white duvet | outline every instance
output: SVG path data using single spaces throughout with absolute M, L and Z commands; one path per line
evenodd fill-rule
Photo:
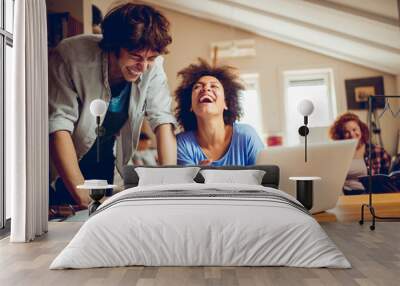
M 261 186 L 232 184 L 194 184 L 187 184 L 137 187 L 126 190 L 110 198 L 101 205 L 98 210 L 81 228 L 72 240 L 50 265 L 50 269 L 106 267 L 135 265 L 156 266 L 279 266 L 351 268 L 350 264 L 341 252 L 330 239 L 314 218 L 294 205 L 299 203 L 292 197 L 281 191 Z M 142 195 L 176 191 L 173 197 L 136 197 Z M 240 193 L 240 198 L 234 194 L 223 197 L 209 195 L 217 192 Z M 252 192 L 262 192 L 260 197 L 251 196 Z M 190 192 L 202 194 L 202 197 L 190 196 Z M 286 198 L 292 205 L 278 197 Z M 182 195 L 186 191 L 189 195 Z

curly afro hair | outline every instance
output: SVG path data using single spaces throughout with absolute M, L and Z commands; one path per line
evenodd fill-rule
M 223 115 L 224 123 L 227 125 L 234 125 L 232 124 L 242 116 L 242 109 L 240 103 L 240 92 L 245 89 L 238 77 L 237 69 L 230 66 L 221 66 L 213 67 L 203 59 L 199 58 L 199 64 L 192 64 L 178 72 L 178 77 L 182 78 L 181 82 L 175 92 L 175 97 L 177 102 L 177 106 L 175 110 L 176 117 L 179 123 L 185 131 L 197 130 L 197 120 L 195 114 L 191 111 L 192 101 L 191 103 L 192 93 L 192 89 L 195 83 L 203 76 L 212 76 L 218 79 L 224 88 L 225 101 L 228 109 L 224 111 Z
M 334 123 L 331 127 L 329 131 L 329 132 L 331 139 L 336 140 L 341 140 L 345 139 L 345 133 L 344 126 L 347 122 L 352 121 L 356 121 L 359 126 L 361 130 L 361 135 L 360 142 L 364 144 L 368 143 L 369 134 L 369 130 L 367 125 L 363 122 L 360 119 L 356 114 L 350 112 L 346 112 L 337 118 Z

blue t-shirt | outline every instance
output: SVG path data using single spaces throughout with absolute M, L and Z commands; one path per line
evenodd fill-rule
M 231 142 L 226 153 L 218 160 L 211 163 L 212 166 L 241 165 L 241 166 L 252 165 L 256 164 L 256 159 L 259 152 L 264 149 L 264 145 L 255 130 L 250 125 L 234 123 L 233 126 L 233 132 Z M 177 159 L 178 165 L 198 165 L 200 161 L 207 159 L 197 141 L 194 131 L 187 131 L 177 135 Z
M 116 88 L 111 90 L 112 94 L 104 121 L 103 122 L 103 126 L 106 131 L 106 136 L 112 136 L 119 131 L 129 117 L 128 112 L 129 102 L 131 87 L 131 83 L 127 83 L 120 89 Z

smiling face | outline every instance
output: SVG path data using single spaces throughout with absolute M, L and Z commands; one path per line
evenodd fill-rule
M 220 81 L 216 78 L 212 76 L 203 76 L 193 85 L 192 92 L 192 109 L 195 114 L 199 117 L 203 117 L 213 115 L 218 115 L 222 117 L 225 109 L 227 109 L 224 93 L 224 89 Z
M 346 139 L 355 139 L 360 140 L 362 136 L 361 128 L 357 122 L 352 120 L 345 123 L 343 127 L 345 140 Z
M 118 65 L 123 76 L 125 80 L 131 82 L 135 81 L 148 69 L 153 65 L 155 60 L 159 54 L 158 52 L 149 50 L 137 51 L 128 51 L 127 49 L 121 48 L 118 58 Z

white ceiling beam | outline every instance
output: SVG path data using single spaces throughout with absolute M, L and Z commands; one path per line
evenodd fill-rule
M 281 17 L 271 16 L 257 9 L 244 9 L 235 5 L 229 5 L 228 1 L 214 1 L 210 0 L 194 1 L 166 0 L 146 0 L 145 2 L 157 5 L 191 15 L 226 24 L 250 31 L 260 35 L 303 48 L 326 55 L 359 64 L 368 67 L 393 74 L 400 74 L 400 53 L 394 47 L 385 47 L 381 45 L 373 45 L 352 37 L 348 37 L 335 33 L 329 32 L 305 25 L 300 24 Z M 249 1 L 254 3 L 259 1 L 255 0 Z
M 371 17 L 372 15 L 372 18 L 376 16 L 378 17 L 380 21 L 394 20 L 398 20 L 398 16 L 397 12 L 399 0 L 303 0 L 306 1 L 312 1 L 317 4 L 330 6 L 340 10 L 343 9 L 348 10 L 349 12 L 357 14 L 358 13 L 363 14 L 363 12 L 368 13 L 364 16 Z
M 340 33 L 346 35 L 369 42 L 384 46 L 390 47 L 396 49 L 400 52 L 400 31 L 399 27 L 364 17 L 348 13 L 312 3 L 298 0 L 219 0 L 222 2 L 235 4 L 244 9 L 248 8 L 267 13 L 269 13 L 271 17 L 276 16 L 285 18 L 289 21 L 293 21 L 297 24 L 302 25 L 311 25 L 310 28 Z

